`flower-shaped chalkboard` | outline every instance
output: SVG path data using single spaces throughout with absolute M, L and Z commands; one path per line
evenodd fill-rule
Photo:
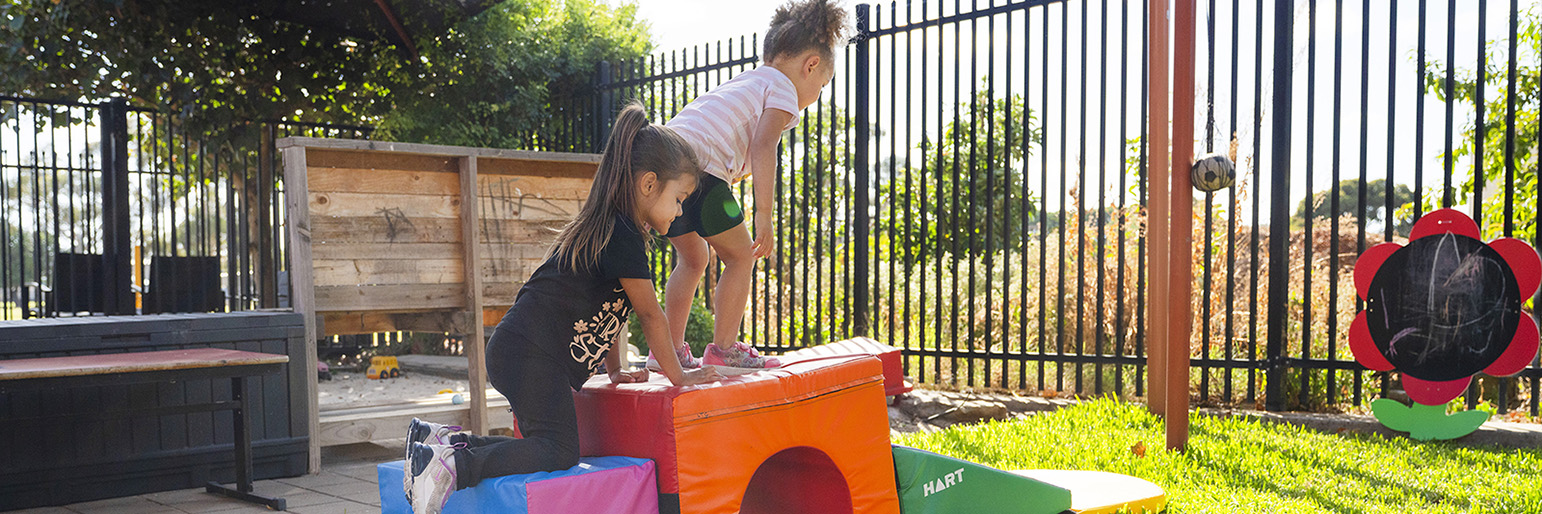
M 1367 303 L 1350 328 L 1349 341 L 1357 361 L 1370 370 L 1402 372 L 1404 388 L 1413 402 L 1427 406 L 1440 406 L 1461 395 L 1477 372 L 1501 377 L 1521 372 L 1539 350 L 1538 326 L 1520 306 L 1536 292 L 1542 276 L 1542 260 L 1531 246 L 1519 239 L 1503 238 L 1483 244 L 1475 221 L 1459 211 L 1444 209 L 1428 213 L 1414 225 L 1407 246 L 1387 242 L 1368 249 L 1357 261 L 1354 276 L 1357 293 Z M 1386 403 L 1372 406 L 1383 419 L 1382 410 L 1396 408 Z

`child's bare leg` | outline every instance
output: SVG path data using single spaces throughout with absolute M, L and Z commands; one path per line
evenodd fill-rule
M 735 227 L 705 239 L 725 265 L 714 293 L 714 330 L 713 341 L 720 349 L 727 349 L 735 343 L 744 317 L 753 276 L 754 261 L 751 236 L 743 223 Z
M 691 312 L 696 289 L 708 265 L 709 253 L 707 242 L 699 235 L 693 232 L 669 239 L 676 251 L 678 262 L 666 282 L 665 301 L 665 312 L 671 336 L 677 347 L 685 346 L 685 334 Z

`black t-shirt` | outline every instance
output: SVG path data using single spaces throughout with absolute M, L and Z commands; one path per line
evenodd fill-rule
M 653 279 L 648 265 L 644 236 L 634 222 L 625 217 L 616 217 L 612 234 L 593 269 L 576 272 L 567 270 L 560 253 L 549 257 L 532 275 L 517 295 L 515 303 L 498 330 L 514 330 L 518 352 L 538 351 L 567 364 L 571 385 L 576 389 L 601 368 L 604 356 L 626 328 L 627 319 L 633 308 L 618 279 L 624 278 Z

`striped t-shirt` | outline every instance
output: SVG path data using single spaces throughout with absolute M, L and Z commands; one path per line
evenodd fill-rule
M 665 124 L 691 144 L 705 172 L 722 179 L 731 184 L 749 175 L 748 156 L 749 144 L 762 113 L 767 109 L 783 110 L 794 116 L 783 130 L 791 128 L 798 123 L 800 111 L 795 84 L 783 72 L 771 66 L 761 66 L 738 75 L 694 100 Z

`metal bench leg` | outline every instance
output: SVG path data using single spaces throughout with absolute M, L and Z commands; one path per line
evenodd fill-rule
M 247 415 L 249 394 L 246 388 L 245 377 L 232 377 L 232 397 L 239 405 L 233 412 L 234 417 L 235 455 L 236 459 L 235 466 L 236 482 L 234 488 L 210 481 L 206 486 L 207 492 L 226 496 L 244 501 L 266 505 L 271 509 L 282 511 L 286 509 L 286 501 L 282 498 L 272 498 L 254 494 L 252 485 L 253 467 L 251 448 L 250 419 Z

